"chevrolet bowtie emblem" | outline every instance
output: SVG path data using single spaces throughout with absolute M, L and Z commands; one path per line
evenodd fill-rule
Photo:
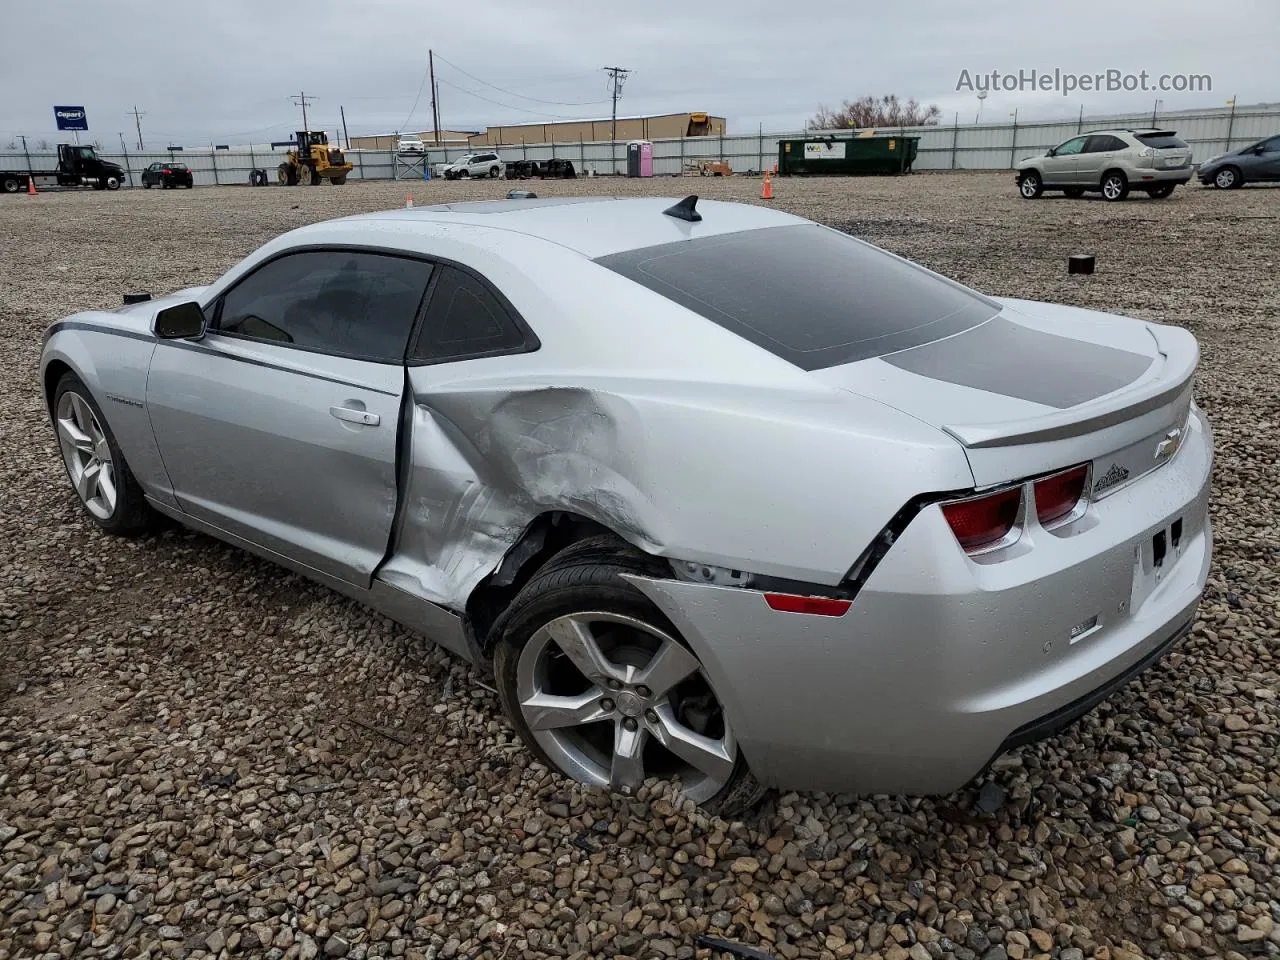
M 1180 445 L 1182 440 L 1182 432 L 1179 428 L 1175 428 L 1168 431 L 1165 436 L 1157 445 L 1153 459 L 1160 460 L 1170 458 L 1176 452 Z

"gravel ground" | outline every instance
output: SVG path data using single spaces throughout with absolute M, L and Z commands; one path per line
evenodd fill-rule
M 0 906 L 0 957 L 691 957 L 697 931 L 753 943 L 780 958 L 878 956 L 887 960 L 1280 955 L 1280 789 L 1278 673 L 1280 361 L 1280 191 L 1179 189 L 1169 201 L 1019 200 L 1008 174 L 779 182 L 776 205 L 852 231 L 990 293 L 1053 300 L 1187 325 L 1203 344 L 1198 396 L 1216 427 L 1216 560 L 1193 636 L 1161 664 L 1066 733 L 1000 759 L 985 790 L 926 800 L 783 794 L 745 823 L 710 820 L 658 787 L 631 801 L 577 788 L 532 762 L 504 723 L 486 677 L 341 597 L 205 537 L 175 529 L 137 543 L 100 536 L 72 501 L 34 377 L 42 329 L 78 308 L 117 306 L 122 291 L 206 283 L 264 240 L 301 223 L 402 203 L 406 185 L 52 194 L 0 198 L 0 462 Z M 539 193 L 654 192 L 754 199 L 759 180 L 662 180 L 532 184 Z M 415 199 L 501 196 L 505 183 L 412 184 Z M 1067 277 L 1065 258 L 1076 251 L 1098 254 L 1096 276 Z

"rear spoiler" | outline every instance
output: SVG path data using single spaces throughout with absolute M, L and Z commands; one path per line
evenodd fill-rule
M 969 449 L 1000 447 L 1061 440 L 1097 431 L 1137 417 L 1182 399 L 1183 393 L 1190 395 L 1194 373 L 1199 359 L 1199 344 L 1189 332 L 1176 327 L 1147 325 L 1147 329 L 1155 341 L 1161 358 L 1153 364 L 1145 378 L 1137 384 L 1091 402 L 1035 418 L 999 423 L 943 425 L 943 430 Z

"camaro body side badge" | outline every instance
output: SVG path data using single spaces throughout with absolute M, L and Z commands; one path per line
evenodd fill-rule
M 1095 483 L 1093 491 L 1096 495 L 1122 482 L 1129 477 L 1130 471 L 1118 464 L 1113 463 L 1106 473 Z

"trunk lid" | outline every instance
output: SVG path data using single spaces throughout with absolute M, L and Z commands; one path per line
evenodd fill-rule
M 1194 337 L 1185 330 L 1071 307 L 1000 298 L 1001 312 L 991 320 L 956 335 L 885 356 L 810 372 L 826 383 L 885 403 L 944 431 L 964 447 L 977 488 L 989 487 L 1086 462 L 1092 463 L 1091 489 L 1095 498 L 1113 492 L 1166 462 L 1185 428 L 1199 350 Z

